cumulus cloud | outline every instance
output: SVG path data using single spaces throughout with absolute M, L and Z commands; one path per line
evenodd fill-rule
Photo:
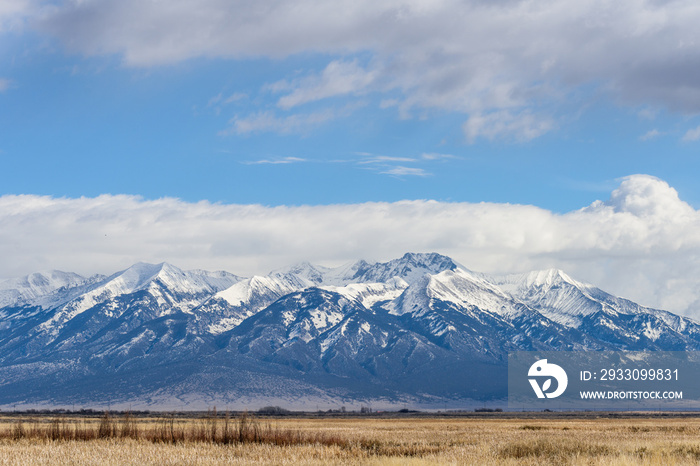
M 597 209 L 602 206 L 613 209 L 617 213 L 626 213 L 638 218 L 646 218 L 655 220 L 663 224 L 667 223 L 676 224 L 682 223 L 693 218 L 695 211 L 691 206 L 680 200 L 677 191 L 664 182 L 656 178 L 648 176 L 635 176 L 626 178 L 619 188 L 613 191 L 609 200 L 603 204 L 595 203 L 590 209 Z
M 484 203 L 450 203 L 424 200 L 317 206 L 276 206 L 212 204 L 208 202 L 188 203 L 175 199 L 144 200 L 137 197 L 104 195 L 94 198 L 67 199 L 27 195 L 0 196 L 0 276 L 9 277 L 52 268 L 84 273 L 111 273 L 139 261 L 167 261 L 184 268 L 224 269 L 241 275 L 260 273 L 303 260 L 333 266 L 356 259 L 387 260 L 408 252 L 435 251 L 449 255 L 471 269 L 486 272 L 517 272 L 552 267 L 562 268 L 575 277 L 640 303 L 700 317 L 700 213 L 679 198 L 678 193 L 665 182 L 651 176 L 639 175 L 624 178 L 609 199 L 566 214 L 558 214 L 534 206 Z
M 167 64 L 198 57 L 285 57 L 310 53 L 324 61 L 320 70 L 302 70 L 304 78 L 285 76 L 278 103 L 283 110 L 331 97 L 379 93 L 383 106 L 396 106 L 404 118 L 415 110 L 435 109 L 465 114 L 467 138 L 496 138 L 510 132 L 515 140 L 530 140 L 556 127 L 549 119 L 534 116 L 575 101 L 578 90 L 594 88 L 607 93 L 617 102 L 645 108 L 648 113 L 660 108 L 691 114 L 700 112 L 700 85 L 695 74 L 700 65 L 700 4 L 691 0 L 618 0 L 558 0 L 543 2 L 520 0 L 494 2 L 450 0 L 429 1 L 413 0 L 278 0 L 263 2 L 216 0 L 94 0 L 64 0 L 32 22 L 38 30 L 55 35 L 70 49 L 87 55 L 118 54 L 128 66 L 144 67 Z M 284 129 L 286 124 L 267 125 Z

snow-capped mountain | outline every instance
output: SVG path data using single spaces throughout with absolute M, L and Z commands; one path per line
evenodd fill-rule
M 646 308 L 575 280 L 558 269 L 494 277 L 470 271 L 446 256 L 432 254 L 411 254 L 383 263 L 355 262 L 335 269 L 303 263 L 277 270 L 268 275 L 243 278 L 226 272 L 184 271 L 169 264 L 137 264 L 113 275 L 87 278 L 64 272 L 48 272 L 0 282 L 0 404 L 62 405 L 83 404 L 199 408 L 213 405 L 251 408 L 271 402 L 299 407 L 330 406 L 351 401 L 437 405 L 498 399 L 505 397 L 507 353 L 519 350 L 700 350 L 700 323 L 663 311 Z
M 19 278 L 0 281 L 0 307 L 19 304 L 34 301 L 39 298 L 48 296 L 60 290 L 75 287 L 88 281 L 86 278 L 74 273 L 69 273 L 53 270 L 52 271 L 35 273 Z
M 517 299 L 549 319 L 564 326 L 606 339 L 621 349 L 630 350 L 636 349 L 641 350 L 653 349 L 682 350 L 692 343 L 687 341 L 687 337 L 697 338 L 696 322 L 665 311 L 645 308 L 628 300 L 613 296 L 591 285 L 576 281 L 560 270 L 551 269 L 520 275 L 505 276 L 494 280 L 498 285 Z

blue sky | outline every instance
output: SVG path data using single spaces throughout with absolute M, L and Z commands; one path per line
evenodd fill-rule
M 4 194 L 30 193 L 72 197 L 128 193 L 152 199 L 168 196 L 190 201 L 300 205 L 412 199 L 533 204 L 560 212 L 579 208 L 609 193 L 619 178 L 636 173 L 652 174 L 670 183 L 693 205 L 700 203 L 700 189 L 695 181 L 700 141 L 691 132 L 700 126 L 699 102 L 681 105 L 669 86 L 687 86 L 668 61 L 688 59 L 689 94 L 698 93 L 698 47 L 678 52 L 677 41 L 695 42 L 699 34 L 678 16 L 698 9 L 682 1 L 660 6 L 643 1 L 636 18 L 621 22 L 625 4 L 604 14 L 591 1 L 572 15 L 562 11 L 567 2 L 554 2 L 548 10 L 526 2 L 508 2 L 492 10 L 471 2 L 382 2 L 362 5 L 335 19 L 348 30 L 340 38 L 324 29 L 325 17 L 310 17 L 308 25 L 282 32 L 274 10 L 284 10 L 295 2 L 273 2 L 269 13 L 252 12 L 249 3 L 212 1 L 175 3 L 173 7 L 151 2 L 50 2 L 17 2 L 2 20 L 0 119 L 1 189 Z M 250 27 L 271 29 L 252 38 L 248 52 L 244 33 L 234 33 L 206 15 L 190 22 L 186 17 L 208 7 L 238 25 L 238 15 L 250 14 Z M 454 24 L 443 28 L 452 7 L 465 16 L 463 28 L 471 27 L 473 10 L 494 24 L 470 35 Z M 609 56 L 629 54 L 653 78 L 645 79 L 614 65 L 594 67 Z M 488 45 L 525 20 L 525 13 L 542 16 L 500 46 Z M 576 61 L 566 57 L 603 32 L 610 39 Z M 363 38 L 369 20 L 392 23 L 392 32 Z M 581 28 L 566 38 L 565 25 L 577 21 L 606 21 L 599 27 Z M 523 70 L 518 63 L 526 53 L 531 61 L 562 63 L 545 72 L 530 64 Z M 551 31 L 562 34 L 563 50 L 532 46 L 541 40 L 557 41 Z M 206 36 L 199 45 L 190 38 L 206 27 L 225 37 Z M 619 36 L 641 28 L 648 29 L 618 45 Z M 285 51 L 277 47 L 291 36 L 301 39 Z M 486 123 L 469 131 L 465 125 L 480 118 Z M 311 12 L 322 7 L 311 1 L 301 3 Z M 640 88 L 636 94 L 615 88 L 622 85 Z M 650 25 L 649 16 L 665 18 L 661 25 Z M 483 45 L 461 45 L 467 39 L 484 41 Z M 122 37 L 120 29 L 138 31 L 131 37 Z M 329 34 L 327 48 L 315 44 Z M 669 48 L 648 45 L 662 40 Z M 170 15 L 171 24 L 155 18 Z M 420 34 L 438 34 L 427 40 Z M 585 67 L 582 76 L 570 76 Z M 404 10 L 404 21 L 395 19 Z
M 211 0 L 4 0 L 0 5 L 0 251 L 7 260 L 0 268 L 0 279 L 45 268 L 108 273 L 139 260 L 172 262 L 183 267 L 223 268 L 238 274 L 260 273 L 302 259 L 334 265 L 352 259 L 387 260 L 408 250 L 445 252 L 478 271 L 505 272 L 554 267 L 647 304 L 700 315 L 700 285 L 687 277 L 698 274 L 700 226 L 700 159 L 700 5 L 693 1 L 619 0 L 552 1 L 362 0 L 278 0 L 267 2 Z M 116 241 L 105 245 L 107 230 Z

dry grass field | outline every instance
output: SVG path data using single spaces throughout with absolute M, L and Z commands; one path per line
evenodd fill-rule
M 493 465 L 510 464 L 634 465 L 700 464 L 700 418 L 691 417 L 577 418 L 509 418 L 505 417 L 461 418 L 439 418 L 413 417 L 385 418 L 363 417 L 335 418 L 227 419 L 223 416 L 203 418 L 94 418 L 22 417 L 0 417 L 0 464 L 45 465 L 65 464 L 86 465 L 141 465 L 298 464 L 463 464 Z

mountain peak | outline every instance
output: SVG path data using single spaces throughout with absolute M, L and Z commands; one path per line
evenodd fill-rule
M 0 306 L 10 305 L 14 303 L 30 301 L 42 297 L 62 288 L 76 286 L 86 281 L 85 277 L 74 273 L 51 270 L 50 271 L 36 272 L 22 277 L 0 281 Z
M 580 282 L 572 278 L 560 269 L 554 268 L 550 268 L 519 274 L 513 274 L 497 277 L 493 277 L 495 283 L 504 290 L 510 292 L 517 290 L 526 290 L 535 288 L 546 290 L 558 285 L 566 284 L 581 289 L 587 289 L 592 287 L 590 285 Z
M 268 403 L 269 397 L 296 401 L 317 392 L 322 399 L 391 399 L 451 397 L 458 390 L 484 400 L 502 399 L 507 389 L 507 353 L 511 351 L 696 350 L 700 349 L 700 323 L 665 312 L 645 308 L 574 280 L 558 268 L 495 278 L 466 270 L 450 258 L 436 253 L 409 253 L 388 262 L 371 264 L 361 261 L 334 268 L 317 267 L 304 262 L 275 273 L 243 280 L 225 272 L 185 271 L 166 263 L 138 263 L 107 278 L 102 276 L 60 288 L 32 301 L 17 301 L 0 308 L 0 368 L 9 374 L 0 391 L 0 404 L 49 400 L 63 404 L 74 402 L 91 405 L 97 400 L 177 405 L 183 400 L 243 400 L 247 403 Z M 41 288 L 64 275 L 43 273 L 25 277 L 22 283 Z M 494 379 L 488 385 L 474 379 L 473 374 L 485 371 Z M 114 392 L 127 373 L 133 382 L 120 392 Z M 7 281 L 0 283 L 0 298 L 9 292 Z M 349 381 L 344 392 L 339 381 Z M 322 283 L 310 278 L 319 273 Z M 11 290 L 16 296 L 25 288 Z
M 292 274 L 303 278 L 317 284 L 321 283 L 323 280 L 323 273 L 325 269 L 313 265 L 307 261 L 303 261 L 294 265 L 273 271 L 270 275 L 283 275 Z
M 552 268 L 536 271 L 525 274 L 522 282 L 528 286 L 551 286 L 556 283 L 565 282 L 573 284 L 573 283 L 577 283 L 561 270 L 556 268 Z
M 385 282 L 398 276 L 410 284 L 418 280 L 423 276 L 427 274 L 437 274 L 447 270 L 454 270 L 461 267 L 450 258 L 436 253 L 406 253 L 401 258 L 392 260 L 384 263 L 376 263 L 365 268 L 360 268 L 354 278 L 359 281 L 364 282 Z
M 436 266 L 444 268 L 444 264 L 451 264 L 450 268 L 456 268 L 457 266 L 451 258 L 434 252 L 428 253 L 415 253 L 407 252 L 398 260 L 424 266 Z
M 109 278 L 110 281 L 116 281 L 124 291 L 129 290 L 132 292 L 152 281 L 162 273 L 168 275 L 182 271 L 175 267 L 165 263 L 153 264 L 143 262 L 139 262 L 116 274 Z

